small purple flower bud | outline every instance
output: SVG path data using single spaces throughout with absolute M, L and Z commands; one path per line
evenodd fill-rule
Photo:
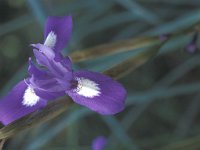
M 159 36 L 160 41 L 162 42 L 168 39 L 169 35 L 170 34 L 163 34 Z
M 191 53 L 192 54 L 196 52 L 198 48 L 197 45 L 198 33 L 196 32 L 193 36 L 192 41 L 191 39 L 190 43 L 188 43 L 185 47 L 186 52 Z
M 197 50 L 197 45 L 194 43 L 189 43 L 185 48 L 185 50 L 189 53 L 195 53 Z
M 107 138 L 103 136 L 99 136 L 95 138 L 92 143 L 92 150 L 103 150 L 107 144 Z

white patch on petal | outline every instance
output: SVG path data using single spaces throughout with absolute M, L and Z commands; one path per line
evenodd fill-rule
M 29 85 L 25 91 L 23 98 L 22 104 L 26 106 L 31 107 L 35 105 L 36 105 L 40 98 L 36 95 L 33 89 L 32 89 Z
M 75 90 L 76 93 L 85 97 L 92 98 L 96 96 L 99 96 L 101 94 L 99 86 L 100 85 L 91 80 L 81 77 L 82 78 L 76 78 L 77 82 L 78 80 L 78 85 L 76 89 Z
M 54 48 L 55 44 L 56 44 L 57 38 L 56 34 L 52 31 L 48 34 L 48 35 L 44 43 L 44 45 L 50 48 Z

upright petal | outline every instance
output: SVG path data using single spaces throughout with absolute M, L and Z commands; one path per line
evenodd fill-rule
M 29 63 L 28 72 L 30 76 L 34 75 L 35 76 L 39 79 L 40 79 L 40 80 L 53 78 L 52 74 L 47 70 L 41 69 L 35 66 L 34 63 L 33 63 L 31 58 L 29 58 Z
M 46 70 L 40 69 L 35 66 L 32 62 L 30 58 L 29 61 L 29 67 L 28 71 L 31 77 L 27 80 L 26 80 L 31 86 L 35 88 L 35 90 L 36 94 L 40 96 L 42 98 L 48 100 L 56 99 L 57 98 L 65 95 L 65 94 L 64 90 L 62 86 L 57 83 L 59 83 L 54 76 L 53 77 L 51 73 Z
M 36 60 L 39 65 L 47 67 L 51 73 L 55 75 L 55 76 L 62 77 L 67 73 L 72 71 L 72 67 L 71 61 L 69 57 L 64 57 L 60 54 L 59 53 L 55 53 L 48 47 L 44 45 L 40 44 L 32 44 L 36 49 L 33 49 L 34 54 L 36 58 Z M 36 50 L 37 48 L 39 50 Z
M 60 62 L 62 65 L 63 66 L 66 68 L 67 68 L 68 71 L 72 71 L 72 62 L 70 58 L 71 57 L 66 56 L 65 58 L 61 53 L 56 53 L 54 60 L 57 62 Z
M 66 45 L 69 40 L 71 36 L 72 30 L 72 17 L 70 16 L 66 16 L 64 17 L 48 17 L 48 18 L 45 25 L 45 31 L 44 36 L 45 38 L 44 45 L 48 46 L 57 52 L 61 51 Z
M 49 59 L 42 53 L 36 49 L 33 49 L 33 52 L 36 59 L 36 62 L 40 65 L 45 67 L 50 66 L 49 61 Z
M 103 136 L 99 136 L 95 138 L 92 143 L 92 150 L 103 150 L 107 143 L 107 138 L 106 138 Z
M 54 59 L 55 57 L 55 52 L 49 47 L 45 45 L 38 43 L 36 44 L 31 44 L 31 46 L 36 48 L 42 53 L 49 59 Z
M 87 107 L 94 111 L 95 111 L 101 114 L 106 115 L 115 114 L 123 110 L 125 105 L 126 91 L 121 84 L 114 80 L 113 80 L 109 77 L 99 73 L 87 71 L 79 71 L 74 73 L 75 79 L 76 81 L 77 79 L 77 84 L 76 88 L 65 92 L 71 97 L 72 97 L 73 101 L 79 104 Z
M 46 101 L 37 96 L 33 90 L 23 81 L 21 81 L 12 89 L 8 95 L 3 98 L 0 102 L 0 122 L 1 122 L 5 125 L 7 125 L 16 120 L 24 116 L 41 108 L 45 106 L 46 105 Z

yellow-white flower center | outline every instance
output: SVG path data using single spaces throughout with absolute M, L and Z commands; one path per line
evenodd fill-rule
M 55 45 L 57 40 L 57 36 L 56 35 L 52 30 L 48 35 L 44 43 L 44 45 L 50 48 L 53 48 Z
M 32 106 L 36 105 L 40 98 L 36 95 L 33 89 L 32 89 L 29 85 L 25 91 L 23 98 L 22 104 L 25 106 L 32 107 Z
M 91 80 L 81 77 L 82 78 L 76 78 L 78 82 L 77 88 L 75 90 L 76 93 L 80 95 L 88 98 L 92 98 L 96 96 L 99 96 L 101 93 L 99 86 L 100 85 L 95 82 Z

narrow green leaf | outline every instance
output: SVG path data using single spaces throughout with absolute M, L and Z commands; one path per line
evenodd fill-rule
M 121 142 L 122 144 L 123 142 L 123 146 L 127 148 L 127 149 L 138 150 L 138 148 L 127 134 L 123 129 L 121 125 L 114 117 L 110 116 L 103 116 L 101 117 L 104 121 L 109 127 L 113 133 Z
M 198 137 L 195 137 L 184 140 L 181 141 L 170 145 L 165 147 L 166 148 L 162 148 L 159 150 L 196 150 L 200 149 L 200 136 L 196 136 Z
M 85 60 L 97 58 L 97 57 L 109 55 L 124 52 L 131 51 L 136 49 L 141 48 L 147 47 L 157 43 L 160 42 L 159 38 L 157 37 L 144 38 L 140 37 L 141 38 L 136 38 L 123 41 L 119 41 L 112 43 L 102 45 L 94 47 L 95 48 L 90 48 L 82 50 L 76 51 L 70 54 L 71 59 L 72 57 L 73 62 L 80 62 Z

